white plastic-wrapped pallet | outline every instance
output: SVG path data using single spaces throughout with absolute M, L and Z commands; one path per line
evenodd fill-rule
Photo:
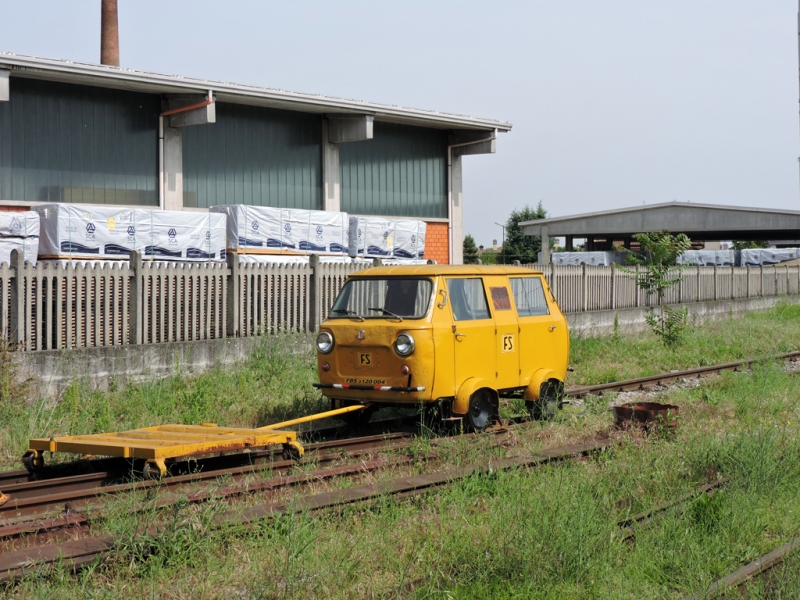
M 201 261 L 225 259 L 226 216 L 222 214 L 207 212 L 150 211 L 136 210 L 136 229 L 139 240 L 144 243 L 143 256 L 164 260 L 178 260 Z
M 38 237 L 40 228 L 38 212 L 30 211 L 22 212 L 0 212 L 0 238 L 5 238 L 9 237 L 18 238 L 23 238 Z
M 19 250 L 23 257 L 23 261 L 36 264 L 37 258 L 39 239 L 38 237 L 15 238 L 11 237 L 0 237 L 0 264 L 5 263 L 10 264 L 10 255 L 13 250 Z
M 227 218 L 227 247 L 229 251 L 245 254 L 274 254 L 284 252 L 298 254 L 341 255 L 347 252 L 348 217 L 346 213 L 340 212 L 239 205 L 211 206 L 210 212 L 225 214 Z
M 767 249 L 749 249 L 741 250 L 740 259 L 740 266 L 772 265 L 800 258 L 800 249 L 796 248 L 783 248 L 779 249 L 773 248 Z
M 737 263 L 736 256 L 736 251 L 732 249 L 728 250 L 692 250 L 686 251 L 677 258 L 677 264 L 682 265 L 684 264 L 702 266 L 733 266 Z
M 219 260 L 225 258 L 224 216 L 201 213 L 139 209 L 124 209 L 87 205 L 50 204 L 36 207 L 36 212 L 40 214 L 41 231 L 38 256 L 45 258 L 92 259 L 127 258 L 133 250 L 140 251 L 144 257 L 178 260 Z
M 376 217 L 362 217 L 350 216 L 349 243 L 348 253 L 352 256 L 373 258 L 424 259 L 426 227 L 426 222 L 415 220 L 393 220 Z

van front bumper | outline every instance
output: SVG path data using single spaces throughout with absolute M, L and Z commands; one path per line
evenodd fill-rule
M 355 384 L 338 384 L 312 383 L 313 387 L 321 389 L 332 389 L 351 390 L 370 391 L 393 392 L 405 392 L 409 393 L 414 392 L 422 392 L 426 389 L 424 386 L 412 387 L 390 386 L 382 386 L 378 385 L 374 386 Z

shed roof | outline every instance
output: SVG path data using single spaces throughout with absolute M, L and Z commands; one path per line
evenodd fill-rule
M 520 223 L 526 235 L 541 235 L 543 227 L 547 226 L 547 234 L 551 236 L 626 236 L 638 233 L 667 230 L 674 234 L 683 233 L 696 240 L 759 239 L 797 239 L 800 235 L 800 212 L 778 209 L 701 204 L 674 201 L 665 203 L 545 219 Z
M 218 101 L 265 106 L 289 110 L 317 113 L 346 114 L 370 114 L 377 120 L 436 128 L 481 130 L 507 132 L 512 128 L 511 123 L 495 120 L 346 99 L 224 82 L 153 73 L 118 67 L 36 57 L 0 52 L 0 69 L 9 69 L 13 77 L 17 76 L 154 93 L 205 93 L 209 90 L 213 91 Z

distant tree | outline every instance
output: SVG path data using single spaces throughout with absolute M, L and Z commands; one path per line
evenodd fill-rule
M 478 248 L 472 235 L 467 234 L 463 241 L 463 260 L 464 264 L 478 264 Z
M 485 249 L 480 253 L 480 259 L 482 264 L 487 265 L 493 265 L 498 263 L 499 253 L 495 250 L 491 248 Z
M 518 260 L 524 264 L 538 262 L 538 254 L 541 250 L 541 236 L 526 236 L 519 224 L 523 222 L 544 219 L 548 216 L 540 201 L 535 209 L 527 205 L 522 209 L 512 211 L 507 221 L 505 233 L 504 251 L 497 256 L 501 263 L 504 255 L 506 264 Z M 550 243 L 551 248 L 555 247 L 555 238 L 551 238 Z
M 769 244 L 768 241 L 760 240 L 733 240 L 733 250 L 758 249 L 767 248 Z

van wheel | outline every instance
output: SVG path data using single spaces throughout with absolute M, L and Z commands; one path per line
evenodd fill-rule
M 488 389 L 484 388 L 478 390 L 471 395 L 466 419 L 469 430 L 476 432 L 484 431 L 490 422 L 494 411 L 491 392 Z
M 556 380 L 550 380 L 543 383 L 540 389 L 540 396 L 538 400 L 526 402 L 527 407 L 531 418 L 535 420 L 550 420 L 555 417 L 563 402 L 564 387 L 563 382 Z

